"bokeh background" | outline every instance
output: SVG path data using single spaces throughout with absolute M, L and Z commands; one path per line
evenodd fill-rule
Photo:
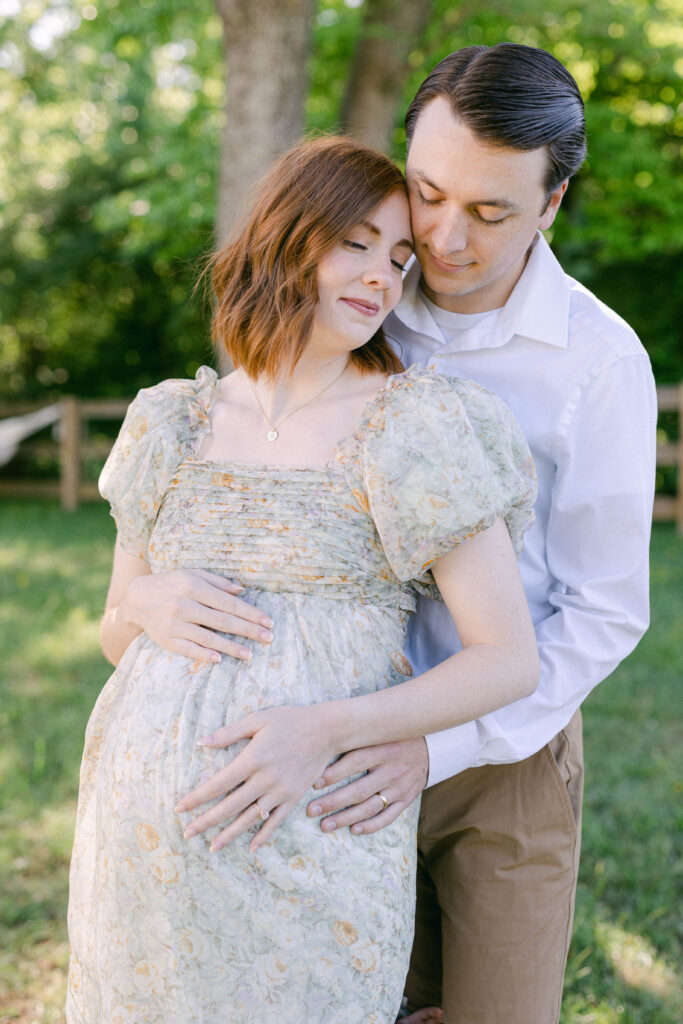
M 200 255 L 212 246 L 218 206 L 226 74 L 222 21 L 210 0 L 92 0 L 0 0 L 0 397 L 50 399 L 61 394 L 130 396 L 136 389 L 167 376 L 192 374 L 209 355 L 206 311 L 189 297 Z M 405 158 L 402 113 L 418 85 L 438 59 L 459 46 L 507 40 L 545 47 L 562 60 L 576 77 L 586 102 L 590 145 L 588 162 L 569 190 L 552 237 L 553 246 L 563 265 L 633 325 L 649 350 L 658 383 L 683 380 L 682 313 L 683 253 L 683 2 L 679 0 L 571 0 L 408 3 L 383 0 L 381 25 L 393 50 L 397 33 L 390 22 L 406 7 L 427 11 L 422 31 L 408 40 L 406 59 L 393 77 L 389 147 L 399 162 Z M 339 124 L 348 94 L 366 64 L 353 58 L 368 30 L 366 4 L 357 0 L 276 3 L 224 4 L 255 10 L 247 30 L 259 35 L 277 8 L 295 20 L 311 5 L 309 58 L 292 69 L 302 95 L 301 128 L 329 129 Z M 244 165 L 257 136 L 267 135 L 274 113 L 263 108 L 261 122 L 223 153 L 225 167 Z M 268 57 L 281 75 L 294 46 L 274 44 Z M 246 93 L 259 89 L 259 68 L 244 79 Z M 243 41 L 228 27 L 226 45 Z M 385 124 L 376 128 L 376 142 L 383 145 Z

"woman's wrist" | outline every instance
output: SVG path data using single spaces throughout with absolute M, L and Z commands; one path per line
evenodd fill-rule
M 115 617 L 117 624 L 120 628 L 129 628 L 131 627 L 142 628 L 139 619 L 138 613 L 136 607 L 135 597 L 139 578 L 134 578 L 128 585 L 118 605 L 115 610 Z
M 362 697 L 355 697 L 330 701 L 314 706 L 317 718 L 314 722 L 314 728 L 327 738 L 335 756 L 348 752 L 358 746 L 359 730 L 362 716 L 360 702 L 364 701 Z

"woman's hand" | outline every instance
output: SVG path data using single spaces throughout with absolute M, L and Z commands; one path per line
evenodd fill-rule
M 128 646 L 143 631 L 157 644 L 167 650 L 204 662 L 218 662 L 224 654 L 247 660 L 251 655 L 249 648 L 232 638 L 241 636 L 268 643 L 272 640 L 272 623 L 267 614 L 238 597 L 245 589 L 215 573 L 203 570 L 176 569 L 152 574 L 148 562 L 127 552 L 117 538 L 110 586 L 100 632 L 103 651 L 112 664 L 117 665 Z
M 140 575 L 129 583 L 122 602 L 122 610 L 126 620 L 138 626 L 155 642 L 167 650 L 201 661 L 219 661 L 222 654 L 246 660 L 252 656 L 249 648 L 222 634 L 246 637 L 268 644 L 272 639 L 272 621 L 261 611 L 238 596 L 245 588 L 209 571 L 178 569 L 152 575 Z
M 200 742 L 207 747 L 222 748 L 246 738 L 250 741 L 234 760 L 178 803 L 176 812 L 191 811 L 207 801 L 222 797 L 219 802 L 195 819 L 183 834 L 187 839 L 227 820 L 234 819 L 210 844 L 214 853 L 248 830 L 264 822 L 249 846 L 252 852 L 269 840 L 299 800 L 322 775 L 337 752 L 333 738 L 334 704 L 329 703 L 302 707 L 282 706 L 253 713 L 236 723 L 220 729 Z

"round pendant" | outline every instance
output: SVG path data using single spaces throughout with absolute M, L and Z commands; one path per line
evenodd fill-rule
M 269 442 L 273 442 L 277 439 L 279 435 L 277 429 L 273 428 L 267 435 L 267 439 Z

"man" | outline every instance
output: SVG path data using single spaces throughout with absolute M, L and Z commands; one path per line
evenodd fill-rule
M 631 330 L 587 291 L 565 275 L 538 231 L 551 227 L 570 178 L 585 156 L 583 108 L 578 88 L 565 68 L 545 51 L 505 44 L 491 48 L 470 47 L 446 57 L 423 83 L 407 113 L 408 179 L 417 258 L 404 283 L 404 297 L 384 328 L 409 366 L 413 361 L 480 382 L 504 398 L 519 418 L 535 458 L 539 482 L 536 525 L 526 538 L 520 567 L 537 634 L 543 674 L 536 694 L 473 723 L 427 738 L 429 777 L 422 804 L 417 932 L 407 991 L 410 1007 L 442 1006 L 447 1024 L 550 1024 L 558 1020 L 578 869 L 582 779 L 580 702 L 632 650 L 648 624 L 647 571 L 654 471 L 655 393 L 647 356 Z M 406 652 L 417 673 L 431 666 L 458 647 L 454 628 L 440 604 L 421 598 Z M 390 751 L 350 794 L 343 789 L 318 802 L 322 814 L 344 806 L 350 795 L 369 798 L 365 816 L 378 811 L 378 791 L 390 802 L 383 819 L 411 794 L 405 774 L 396 783 L 389 772 L 400 751 Z M 372 752 L 357 752 L 333 766 L 326 781 L 373 765 Z M 358 815 L 355 809 L 332 817 L 337 826 L 351 823 Z M 418 751 L 414 768 L 427 766 Z
M 491 48 L 469 47 L 442 60 L 420 88 L 405 118 L 409 145 L 407 171 L 417 260 L 406 275 L 403 299 L 384 328 L 408 366 L 415 361 L 447 373 L 474 379 L 505 399 L 519 418 L 535 457 L 539 481 L 536 525 L 527 536 L 520 567 L 537 634 L 543 674 L 537 693 L 478 721 L 420 740 L 351 752 L 327 770 L 325 782 L 339 781 L 360 770 L 367 774 L 309 806 L 326 831 L 349 825 L 359 834 L 385 827 L 428 784 L 422 800 L 416 937 L 407 990 L 409 1022 L 443 1019 L 452 1024 L 554 1024 L 558 1019 L 577 879 L 583 770 L 579 705 L 587 694 L 632 650 L 648 624 L 647 572 L 654 472 L 655 394 L 647 355 L 629 327 L 563 272 L 539 231 L 551 227 L 569 182 L 585 157 L 583 106 L 578 88 L 566 69 L 545 51 L 510 43 Z M 191 642 L 229 652 L 229 643 L 205 630 L 220 629 L 253 637 L 261 627 L 236 599 L 186 575 L 186 596 L 173 610 L 174 622 L 152 621 L 150 590 L 140 602 L 136 621 L 167 646 Z M 417 674 L 458 649 L 458 635 L 442 605 L 423 598 L 412 626 L 407 654 Z

